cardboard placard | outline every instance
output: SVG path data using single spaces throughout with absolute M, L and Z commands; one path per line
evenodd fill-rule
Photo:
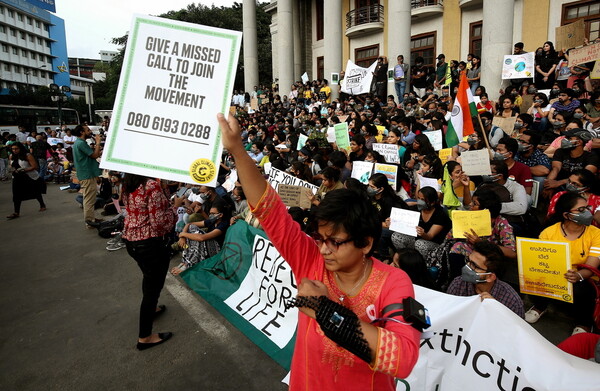
M 356 179 L 360 181 L 360 182 L 364 184 L 368 184 L 369 179 L 372 174 L 374 163 L 359 161 L 354 161 L 352 164 L 352 170 L 351 177 Z
M 399 146 L 396 144 L 374 143 L 372 146 L 373 150 L 381 154 L 384 158 L 387 163 L 400 163 L 400 159 L 398 154 Z
M 469 176 L 486 175 L 491 175 L 490 157 L 488 149 L 482 149 L 480 150 L 470 151 L 466 151 L 461 154 L 461 163 L 464 173 Z
M 519 107 L 521 113 L 526 113 L 527 111 L 533 104 L 534 95 L 526 95 L 522 96 L 522 102 L 520 106 Z
M 489 210 L 468 211 L 462 211 L 456 210 L 452 211 L 452 234 L 454 238 L 465 238 L 464 232 L 471 233 L 472 229 L 478 236 L 483 237 L 490 236 L 492 231 L 491 224 L 491 218 Z
M 581 45 L 584 43 L 585 35 L 585 24 L 583 19 L 580 19 L 575 22 L 563 26 L 559 26 L 555 28 L 555 32 L 556 42 L 555 47 L 557 51 L 563 49 L 568 49 L 576 47 Z
M 278 187 L 277 191 L 280 197 L 286 206 L 291 207 L 299 207 L 305 209 L 311 208 L 311 203 L 310 199 L 313 195 L 310 189 L 302 186 L 288 185 L 280 183 Z
M 569 242 L 553 242 L 517 237 L 517 249 L 520 291 L 523 293 L 546 297 L 571 303 L 573 302 L 573 285 L 564 278 L 564 274 L 571 268 Z
M 569 53 L 569 66 L 572 66 L 594 61 L 600 59 L 600 43 L 588 45 L 578 49 L 572 49 Z
M 251 98 L 250 103 L 250 105 L 251 109 L 256 110 L 258 110 L 259 106 L 258 103 L 258 99 L 256 98 Z
M 503 130 L 505 134 L 510 135 L 511 135 L 514 129 L 514 125 L 516 121 L 517 117 L 509 117 L 507 118 L 498 116 L 494 116 L 492 121 L 493 125 L 495 125 L 499 127 Z
M 441 149 L 438 153 L 438 155 L 443 165 L 447 162 L 452 155 L 452 148 L 444 148 L 446 149 Z
M 416 237 L 417 235 L 416 227 L 418 226 L 420 217 L 420 212 L 404 209 L 394 207 L 391 209 L 390 220 L 390 230 L 396 232 L 397 232 Z
M 593 79 L 600 79 L 600 60 L 596 60 L 594 67 L 591 73 L 590 74 L 590 78 Z

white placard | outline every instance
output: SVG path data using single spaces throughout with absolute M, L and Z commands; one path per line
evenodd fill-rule
M 369 179 L 372 174 L 374 163 L 359 161 L 354 161 L 352 164 L 352 170 L 351 177 L 356 179 L 360 181 L 360 182 L 364 184 L 368 184 Z
M 299 150 L 304 147 L 307 140 L 308 140 L 308 136 L 307 136 L 303 134 L 299 134 L 298 139 L 297 146 L 297 150 Z
M 378 143 L 374 143 L 372 146 L 373 150 L 376 151 L 382 155 L 387 163 L 400 163 L 398 152 L 399 146 L 396 144 Z
M 480 149 L 482 150 L 468 151 L 462 152 L 460 156 L 461 160 L 461 163 L 464 173 L 469 176 L 486 175 L 491 175 L 490 159 L 490 155 L 488 149 Z
M 235 77 L 242 32 L 227 30 L 143 15 L 135 15 L 132 22 L 109 133 L 101 164 L 102 168 L 189 183 L 198 183 L 210 186 L 215 186 L 221 155 L 220 133 L 216 113 L 221 112 L 228 116 L 232 90 Z
M 504 57 L 502 69 L 502 79 L 510 79 L 531 78 L 534 73 L 534 51 L 517 55 L 505 55 Z
M 52 146 L 57 145 L 59 144 L 57 143 L 62 143 L 63 145 L 65 144 L 64 140 L 60 138 L 56 138 L 48 137 L 47 139 L 47 143 Z
M 428 178 L 424 177 L 419 174 L 417 174 L 417 176 L 419 184 L 419 189 L 421 189 L 425 187 L 431 187 L 435 189 L 436 191 L 440 192 L 440 185 L 438 179 L 432 178 Z
M 416 238 L 417 234 L 416 227 L 418 226 L 420 217 L 420 212 L 404 209 L 392 207 L 390 217 L 390 230 L 412 236 Z
M 346 66 L 344 79 L 340 83 L 341 91 L 353 95 L 359 95 L 365 93 L 369 93 L 370 88 L 377 62 L 375 62 L 368 68 L 361 67 L 355 64 L 349 59 Z
M 271 166 L 268 172 L 265 168 L 265 172 L 268 173 L 268 182 L 274 189 L 276 191 L 278 190 L 278 186 L 280 183 L 290 185 L 301 186 L 305 187 L 310 188 L 313 194 L 316 194 L 318 187 L 310 183 L 293 176 L 283 171 L 277 169 Z
M 442 130 L 435 130 L 433 131 L 428 131 L 422 132 L 423 134 L 427 136 L 435 151 L 439 151 L 439 150 L 443 149 L 443 135 Z
M 327 141 L 330 143 L 335 143 L 336 141 L 335 128 L 333 127 L 329 127 L 327 130 Z
M 304 72 L 304 74 L 302 74 L 301 79 L 304 84 L 308 83 L 309 79 L 309 77 L 307 73 L 308 72 Z

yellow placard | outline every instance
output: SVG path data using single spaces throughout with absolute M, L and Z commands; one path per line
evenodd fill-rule
M 553 242 L 519 237 L 517 240 L 517 246 L 519 277 L 520 291 L 524 293 L 546 297 L 571 303 L 573 302 L 573 285 L 567 281 L 564 274 L 571 268 L 569 242 Z
M 590 78 L 593 79 L 600 79 L 600 60 L 596 60 L 594 67 L 590 75 Z
M 442 165 L 446 163 L 451 155 L 452 155 L 452 148 L 444 148 L 446 149 L 442 149 L 438 152 L 440 160 L 441 160 L 442 164 Z
M 464 232 L 471 233 L 472 229 L 479 237 L 491 236 L 491 218 L 489 210 L 485 210 L 471 211 L 460 211 L 458 210 L 452 211 L 452 233 L 455 238 L 465 238 Z

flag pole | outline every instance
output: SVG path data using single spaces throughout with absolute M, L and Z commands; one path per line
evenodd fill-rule
M 489 143 L 488 136 L 487 138 L 486 132 L 481 120 L 480 115 L 481 114 L 477 113 L 477 116 L 479 124 L 482 130 L 482 132 L 486 146 L 488 150 L 490 157 L 494 156 L 493 155 L 492 149 Z

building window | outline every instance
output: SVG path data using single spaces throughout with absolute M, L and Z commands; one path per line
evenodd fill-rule
M 372 63 L 376 61 L 379 56 L 379 45 L 374 45 L 372 46 L 364 47 L 355 49 L 355 64 L 359 66 L 367 68 L 372 65 Z
M 23 21 L 24 19 L 22 14 L 18 14 L 18 21 L 24 22 Z
M 316 0 L 316 40 L 322 40 L 324 37 L 324 0 Z
M 16 37 L 17 35 L 17 33 L 15 29 L 10 29 L 11 36 Z
M 23 40 L 27 39 L 26 38 L 26 36 L 25 32 L 20 32 L 20 38 Z
M 8 10 L 8 15 L 10 18 L 14 18 L 14 12 L 12 10 Z
M 14 67 L 14 72 L 16 73 L 20 73 L 20 67 L 16 65 Z
M 35 69 L 33 69 L 31 73 L 32 73 L 32 76 L 37 77 L 38 75 L 38 71 Z
M 48 24 L 44 24 L 44 29 L 45 31 L 49 31 L 49 25 Z
M 28 25 L 32 25 L 32 21 L 33 22 L 31 17 L 27 17 L 27 23 Z
M 2 51 L 6 53 L 8 53 L 8 45 L 4 44 L 2 44 Z
M 579 20 L 583 20 L 585 27 L 585 35 L 591 42 L 600 36 L 600 3 L 595 0 L 587 0 L 563 5 L 561 25 L 569 24 Z
M 321 57 L 317 57 L 317 79 L 321 80 L 324 79 L 324 58 L 322 55 Z
M 46 46 L 49 48 L 51 48 L 51 43 L 48 39 L 48 41 L 46 41 Z
M 0 14 L 4 14 L 5 12 L 4 11 L 4 7 L 0 6 Z
M 37 57 L 36 53 L 35 52 L 31 52 L 31 59 L 35 60 Z
M 43 43 L 42 39 L 38 37 L 37 40 L 38 44 L 40 45 L 44 44 Z
M 13 48 L 13 54 L 18 55 L 18 48 L 14 47 Z
M 37 26 L 35 27 L 39 29 L 41 26 L 40 22 L 36 20 L 35 25 Z
M 40 71 L 40 77 L 42 78 L 46 78 L 46 72 L 44 71 Z
M 29 41 L 33 43 L 35 42 L 35 37 L 33 35 L 29 35 Z
M 478 21 L 480 22 L 475 22 L 470 24 L 469 47 L 469 52 L 481 58 L 482 38 L 482 21 Z
M 22 49 L 21 52 L 21 54 L 23 58 L 27 58 L 28 57 L 28 53 L 27 51 Z
M 4 25 L 0 25 L 0 33 L 4 33 L 6 32 L 5 27 Z
M 10 72 L 10 65 L 8 64 L 4 64 L 4 70 L 8 72 Z
M 435 58 L 436 32 L 432 32 L 413 36 L 411 38 L 411 64 L 414 64 L 417 57 L 423 57 L 425 66 L 434 66 L 436 61 Z

